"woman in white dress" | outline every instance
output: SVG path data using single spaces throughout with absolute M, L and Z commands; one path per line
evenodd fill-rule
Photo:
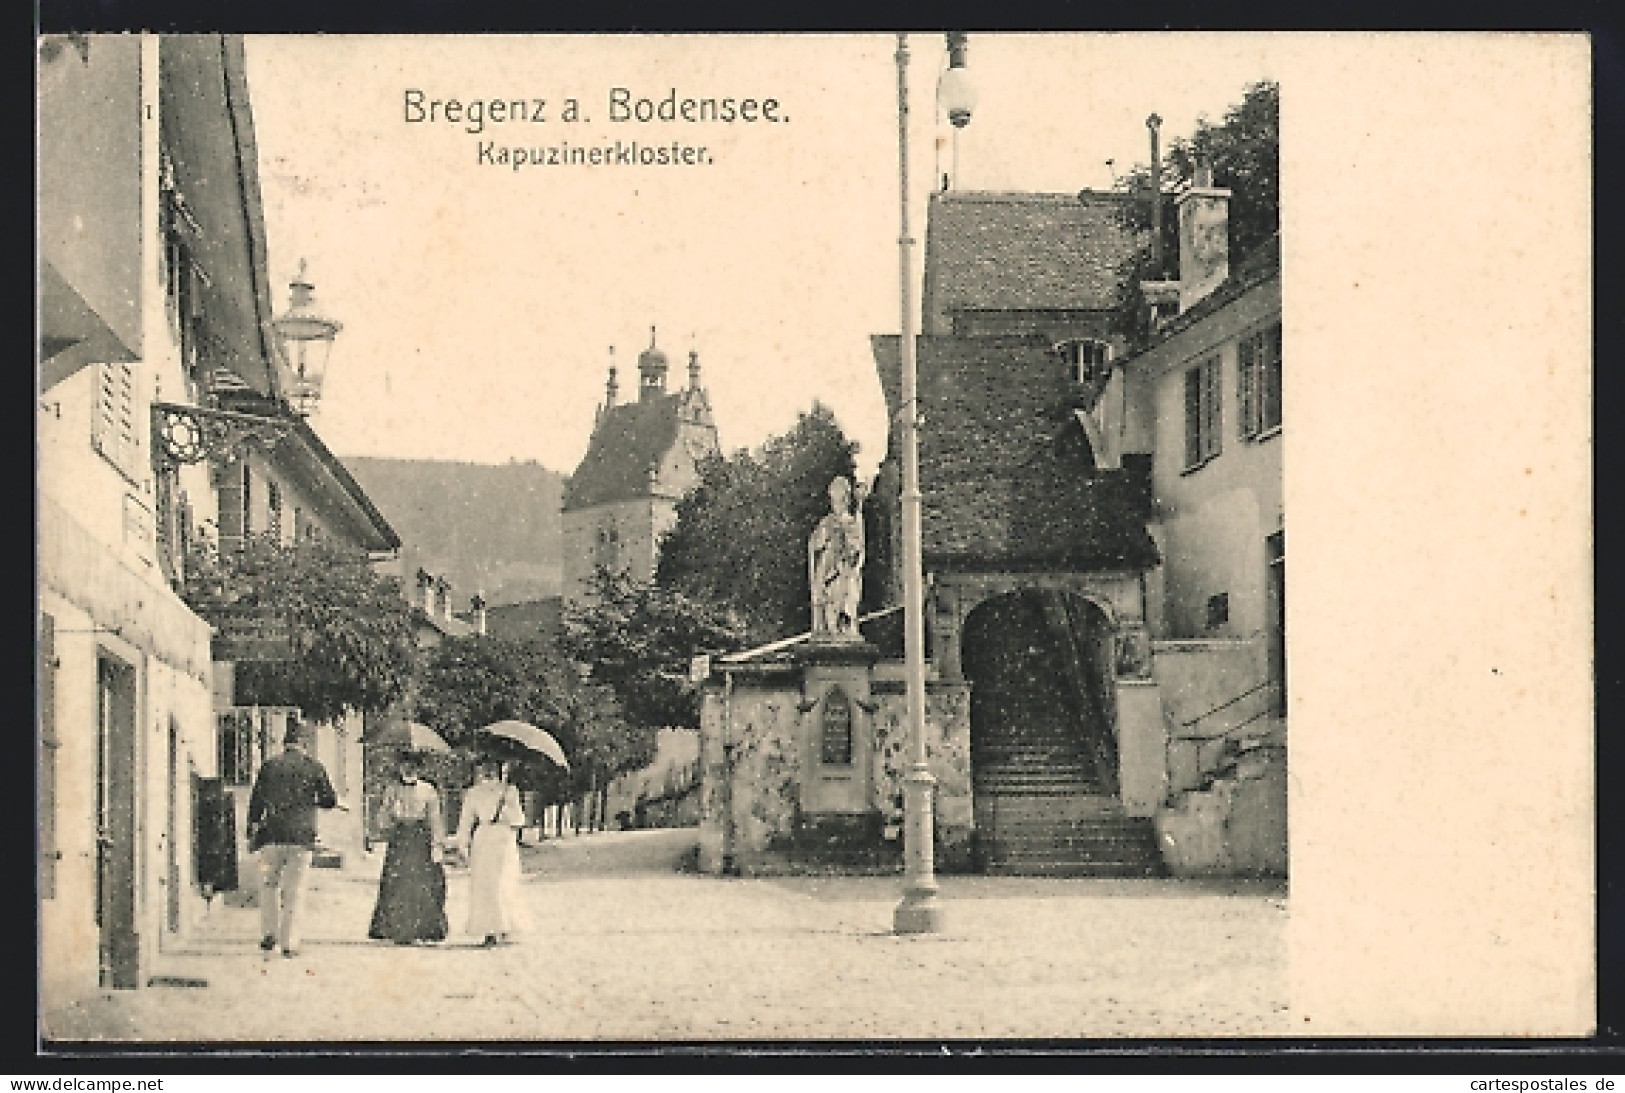
M 480 762 L 476 780 L 463 799 L 456 843 L 468 862 L 470 873 L 470 902 L 466 933 L 483 939 L 487 947 L 510 940 L 510 935 L 528 926 L 520 898 L 519 884 L 521 869 L 517 843 L 518 831 L 527 825 L 518 789 L 503 780 L 501 764 L 490 759 Z

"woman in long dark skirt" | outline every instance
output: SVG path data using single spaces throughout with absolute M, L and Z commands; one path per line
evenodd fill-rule
M 419 941 L 443 941 L 449 929 L 445 912 L 446 884 L 442 863 L 445 832 L 440 796 L 433 785 L 421 779 L 418 762 L 410 757 L 402 762 L 399 783 L 391 787 L 384 802 L 384 815 L 391 825 L 387 833 L 388 845 L 378 895 L 368 937 L 404 945 Z

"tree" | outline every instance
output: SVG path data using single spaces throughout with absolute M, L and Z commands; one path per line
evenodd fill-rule
M 629 722 L 653 733 L 660 727 L 697 728 L 699 724 L 699 694 L 688 675 L 695 654 L 741 649 L 748 641 L 747 627 L 730 608 L 657 583 L 635 582 L 629 576 L 599 569 L 587 599 L 566 608 L 563 643 L 572 658 L 591 667 L 593 680 L 612 687 Z
M 332 721 L 353 712 L 381 713 L 405 693 L 414 669 L 415 648 L 409 610 L 398 581 L 376 572 L 365 552 L 328 540 L 308 540 L 285 546 L 271 536 L 253 536 L 240 551 L 221 551 L 211 543 L 195 544 L 189 556 L 180 595 L 203 618 L 219 618 L 226 612 L 258 614 L 285 622 L 291 639 L 290 658 L 282 661 L 244 661 L 237 664 L 236 681 L 239 702 L 297 706 L 311 721 Z
M 567 777 L 544 762 L 524 765 L 516 781 L 551 802 L 563 801 L 569 794 L 599 790 L 615 775 L 647 764 L 654 754 L 655 728 L 627 720 L 613 689 L 606 683 L 586 679 L 573 662 L 543 645 L 477 635 L 443 640 L 426 658 L 415 687 L 414 717 L 440 732 L 452 746 L 478 751 L 478 729 L 493 722 L 512 719 L 530 723 L 554 735 L 571 763 Z
M 1118 219 L 1125 228 L 1147 235 L 1144 244 L 1122 264 L 1116 328 L 1138 347 L 1150 336 L 1139 282 L 1167 277 L 1178 261 L 1178 228 L 1173 196 L 1194 177 L 1197 164 L 1205 161 L 1212 170 L 1214 185 L 1232 190 L 1229 214 L 1231 262 L 1233 266 L 1279 231 L 1279 87 L 1273 81 L 1261 81 L 1245 88 L 1241 102 L 1230 107 L 1218 125 L 1199 118 L 1195 134 L 1188 139 L 1176 137 L 1167 149 L 1162 171 L 1163 239 L 1164 269 L 1152 269 L 1151 257 L 1150 169 L 1139 164 L 1116 181 L 1118 189 L 1144 198 L 1121 206 Z
M 699 599 L 727 605 L 747 621 L 756 638 L 769 640 L 809 630 L 811 622 L 806 554 L 807 537 L 828 509 L 828 485 L 835 476 L 854 477 L 857 444 L 847 439 L 829 408 L 815 402 L 810 411 L 801 413 L 790 432 L 769 438 L 759 449 L 710 458 L 700 466 L 700 484 L 677 505 L 677 522 L 662 540 L 656 583 Z
M 449 637 L 427 652 L 414 689 L 414 718 L 432 727 L 454 746 L 472 747 L 478 728 L 497 721 L 511 719 L 532 723 L 551 732 L 554 705 L 550 691 L 560 673 L 557 656 L 536 645 L 481 636 Z M 567 751 L 574 740 L 560 738 Z

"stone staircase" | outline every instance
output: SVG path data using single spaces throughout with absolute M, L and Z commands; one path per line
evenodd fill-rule
M 1028 727 L 1017 736 L 990 742 L 978 750 L 974 791 L 975 817 L 983 866 L 989 875 L 1034 875 L 1088 877 L 1146 877 L 1163 875 L 1163 865 L 1150 818 L 1127 817 L 1118 798 L 1103 792 L 1095 777 L 1093 764 L 1066 730 Z
M 1091 665 L 1094 654 L 1060 596 L 1047 596 L 1004 603 L 997 638 L 974 648 L 964 667 L 971 680 L 973 801 L 978 854 L 983 871 L 996 875 L 1135 877 L 1161 875 L 1164 867 L 1150 819 L 1127 817 L 1117 795 L 1115 760 L 1108 747 L 1097 752 L 1092 742 L 1105 732 L 1103 711 L 1091 688 L 1099 684 Z

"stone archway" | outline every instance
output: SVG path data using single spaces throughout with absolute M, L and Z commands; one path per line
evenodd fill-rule
M 987 598 L 968 614 L 961 635 L 960 666 L 971 687 L 970 717 L 973 785 L 978 798 L 1009 796 L 1116 796 L 1118 785 L 1116 734 L 1111 672 L 1112 627 L 1103 610 L 1081 595 L 1052 590 L 1028 589 Z
M 990 873 L 1091 876 L 1151 876 L 1161 873 L 1161 862 L 1149 821 L 1127 816 L 1120 798 L 1114 664 L 1119 626 L 1100 604 L 1081 593 L 1054 587 L 996 591 L 969 610 L 960 633 L 959 664 L 970 687 L 970 725 L 975 844 L 982 868 Z

